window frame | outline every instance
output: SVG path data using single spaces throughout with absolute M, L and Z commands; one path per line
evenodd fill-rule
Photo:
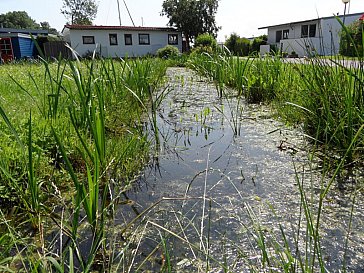
M 316 23 L 314 24 L 310 24 L 302 25 L 301 28 L 301 38 L 311 38 L 316 37 L 317 28 L 317 24 Z
M 285 39 L 283 40 L 288 39 L 289 39 L 289 29 L 286 29 L 282 30 L 282 39 Z
M 138 35 L 139 41 L 139 45 L 150 45 L 150 34 L 148 33 L 139 33 Z M 145 36 L 147 37 L 147 42 L 142 42 L 142 37 Z
M 301 38 L 308 38 L 309 36 L 309 25 L 302 25 L 301 28 Z
M 308 32 L 308 36 L 311 37 L 316 37 L 316 31 L 317 27 L 316 29 L 316 24 L 310 24 L 309 27 Z
M 178 45 L 178 34 L 168 34 L 168 45 Z M 173 37 L 175 38 L 172 38 Z
M 109 42 L 110 46 L 117 46 L 118 44 L 118 38 L 116 33 L 110 33 L 109 36 Z M 112 42 L 112 39 L 115 38 L 115 41 Z
M 276 43 L 279 43 L 282 39 L 282 30 L 277 30 L 276 33 Z
M 83 36 L 82 37 L 83 44 L 95 44 L 95 36 L 87 35 Z M 90 39 L 92 40 L 88 41 L 86 40 Z
M 124 34 L 124 43 L 126 46 L 133 45 L 133 43 L 132 34 Z M 127 44 L 127 42 L 130 37 L 130 43 L 128 42 Z

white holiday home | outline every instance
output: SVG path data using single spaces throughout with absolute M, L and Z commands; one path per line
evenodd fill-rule
M 113 58 L 122 57 L 135 57 L 144 56 L 149 54 L 156 55 L 157 50 L 166 46 L 167 45 L 172 45 L 178 48 L 181 53 L 182 49 L 182 33 L 173 28 L 153 27 L 110 26 L 74 25 L 65 25 L 65 26 L 62 32 L 64 39 L 80 56 L 84 56 L 95 51 L 103 57 L 109 57 Z
M 335 16 L 331 16 L 329 17 L 325 17 L 314 19 L 269 26 L 258 28 L 260 29 L 268 29 L 268 44 L 276 46 L 279 51 L 290 53 L 295 52 L 299 57 L 308 56 L 312 54 L 325 56 L 330 55 L 335 55 L 339 53 L 340 33 L 343 28 Z M 361 17 L 364 13 L 356 13 L 354 14 L 347 14 L 345 17 L 345 25 L 350 24 Z M 344 21 L 344 16 L 342 15 L 337 17 L 342 21 Z

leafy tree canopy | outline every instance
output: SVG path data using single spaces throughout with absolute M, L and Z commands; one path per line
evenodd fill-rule
M 63 0 L 63 6 L 61 10 L 61 13 L 65 15 L 66 18 L 70 24 L 87 25 L 91 25 L 97 14 L 98 7 L 95 1 L 93 0 Z
M 5 28 L 30 29 L 39 29 L 40 25 L 35 22 L 25 11 L 13 11 L 5 14 L 0 14 L 0 24 Z
M 242 37 L 235 33 L 232 33 L 227 39 L 225 42 L 225 45 L 230 51 L 233 55 L 242 56 L 246 56 L 252 54 L 257 54 L 260 50 L 260 46 L 263 45 L 267 44 L 267 35 L 262 35 L 258 37 L 254 38 L 253 42 L 246 38 Z
M 57 29 L 51 27 L 49 23 L 50 22 L 43 21 L 45 22 L 40 22 L 41 29 L 46 30 L 48 30 L 48 33 L 56 35 L 59 35 L 59 31 L 58 33 Z
M 363 35 L 363 28 L 364 30 L 363 23 L 364 25 L 363 20 L 359 19 L 347 26 L 341 31 L 340 40 L 340 48 L 339 53 L 344 56 L 358 57 L 362 57 L 364 53 L 363 46 L 364 46 Z
M 218 0 L 164 0 L 162 7 L 162 11 L 161 15 L 169 17 L 169 25 L 175 27 L 181 31 L 184 35 L 186 39 L 188 50 L 189 48 L 189 44 L 200 34 L 207 33 L 215 35 L 219 29 L 216 25 L 215 16 L 217 11 L 218 5 Z

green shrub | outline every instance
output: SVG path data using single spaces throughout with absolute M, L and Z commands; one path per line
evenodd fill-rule
M 205 33 L 206 34 L 201 34 L 195 39 L 195 43 L 194 47 L 197 48 L 201 47 L 204 48 L 211 48 L 212 50 L 216 50 L 217 46 L 217 42 L 215 38 L 211 34 Z
M 235 33 L 232 33 L 228 39 L 226 40 L 225 45 L 230 51 L 233 55 L 240 56 L 245 56 L 249 55 L 250 49 L 250 43 L 249 39 L 245 38 L 241 38 L 240 36 Z
M 159 58 L 168 59 L 172 57 L 178 56 L 179 54 L 180 53 L 178 48 L 174 46 L 170 45 L 168 45 L 164 47 L 157 50 L 157 55 Z
M 352 23 L 344 28 L 341 32 L 340 37 L 340 48 L 339 53 L 344 56 L 357 57 L 362 57 L 363 55 L 363 34 L 362 36 L 363 30 L 363 21 L 361 20 L 357 20 Z

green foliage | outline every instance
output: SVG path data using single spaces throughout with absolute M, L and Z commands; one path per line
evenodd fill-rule
M 362 68 L 348 68 L 337 59 L 333 59 L 334 66 L 327 65 L 326 59 L 312 58 L 309 64 L 284 64 L 278 57 L 262 58 L 239 60 L 239 58 L 214 54 L 191 55 L 190 66 L 200 73 L 214 81 L 221 97 L 224 93 L 225 86 L 230 86 L 236 88 L 239 95 L 244 95 L 248 102 L 255 103 L 273 103 L 276 107 L 278 114 L 291 124 L 300 124 L 311 137 L 321 143 L 325 143 L 326 147 L 331 147 L 331 152 L 334 148 L 340 155 L 345 151 L 348 162 L 360 156 L 364 140 L 361 135 L 354 140 L 354 137 L 363 124 L 364 97 L 362 92 L 364 87 L 364 74 Z
M 164 47 L 157 50 L 157 55 L 159 58 L 168 59 L 172 57 L 175 57 L 179 55 L 180 53 L 178 48 L 174 46 L 170 45 L 168 45 Z
M 40 22 L 41 29 L 49 31 L 48 32 L 48 33 L 56 35 L 59 35 L 59 32 L 54 28 L 52 28 L 48 22 L 44 21 L 45 22 Z
M 217 48 L 217 42 L 215 38 L 215 37 L 208 33 L 203 33 L 205 34 L 201 34 L 196 37 L 194 47 L 208 47 L 214 50 Z
M 61 12 L 66 18 L 70 24 L 85 25 L 91 25 L 97 14 L 98 6 L 94 0 L 63 0 L 63 8 L 62 6 Z
M 364 46 L 363 37 L 363 20 L 357 20 L 355 21 L 349 25 L 344 27 L 340 34 L 340 51 L 339 49 L 340 54 L 344 56 L 357 57 L 363 57 L 364 55 L 364 51 L 363 44 Z
M 216 34 L 219 28 L 216 25 L 215 19 L 215 15 L 217 11 L 218 5 L 218 1 L 216 0 L 164 0 L 162 7 L 162 12 L 161 14 L 166 16 L 170 19 L 168 25 L 176 27 L 178 30 L 182 31 L 186 39 L 188 50 L 190 47 L 190 43 L 199 35 L 205 33 Z
M 225 46 L 230 50 L 231 54 L 238 56 L 248 56 L 250 52 L 250 42 L 249 40 L 245 38 L 241 38 L 240 36 L 235 33 L 232 33 L 225 43 Z
M 51 272 L 53 268 L 60 272 L 88 272 L 102 253 L 106 255 L 105 237 L 107 230 L 104 224 L 111 222 L 111 216 L 114 205 L 120 200 L 120 195 L 130 187 L 131 179 L 146 162 L 149 151 L 149 141 L 143 129 L 144 120 L 150 102 L 155 113 L 163 96 L 154 94 L 162 82 L 166 69 L 165 63 L 160 60 L 138 59 L 117 62 L 112 60 L 97 60 L 93 59 L 82 62 L 77 61 L 67 62 L 61 60 L 53 63 L 29 64 L 0 66 L 0 89 L 2 95 L 0 99 L 0 150 L 2 154 L 0 161 L 0 217 L 1 221 L 0 252 L 0 268 L 15 268 L 19 271 Z M 60 234 L 62 240 L 69 241 L 64 249 L 60 248 L 58 254 L 54 255 L 54 242 Z M 22 237 L 29 228 L 33 232 L 32 239 Z M 26 251 L 17 248 L 17 243 L 23 244 Z M 2 213 L 8 213 L 6 222 Z M 72 259 L 77 259 L 77 269 Z M 45 250 L 40 254 L 39 245 Z
M 260 49 L 261 44 L 262 45 L 266 45 L 267 43 L 267 39 L 266 35 L 261 36 L 256 38 L 255 37 L 252 43 L 251 44 L 251 53 L 259 53 Z
M 235 33 L 232 33 L 228 39 L 226 40 L 225 45 L 230 51 L 233 55 L 240 56 L 247 56 L 251 54 L 255 54 L 259 52 L 260 48 L 260 45 L 264 45 L 267 44 L 267 36 L 265 35 L 260 36 L 256 38 L 251 42 L 249 39 L 240 37 L 240 36 Z
M 40 25 L 35 22 L 25 11 L 14 11 L 12 12 L 8 12 L 5 14 L 1 14 L 0 17 L 0 23 L 3 24 L 3 27 L 8 28 L 12 28 L 25 29 L 23 28 L 32 29 L 39 29 Z

